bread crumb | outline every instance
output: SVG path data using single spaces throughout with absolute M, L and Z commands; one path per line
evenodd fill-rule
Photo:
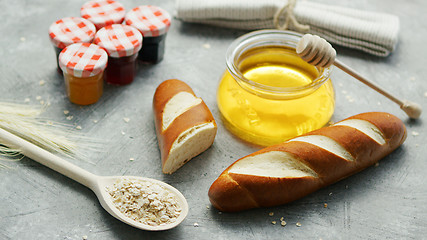
M 36 96 L 36 100 L 41 100 L 43 98 L 40 96 Z
M 328 204 L 326 203 L 324 203 L 324 208 L 327 208 L 328 206 Z
M 25 102 L 27 103 L 30 102 L 30 98 L 25 98 L 24 101 Z
M 345 90 L 342 90 L 343 95 L 344 94 L 345 94 L 349 93 Z
M 25 42 L 26 40 L 26 38 L 25 37 L 21 37 L 20 40 L 21 42 Z
M 270 222 L 274 225 L 278 222 L 275 221 Z
M 297 227 L 301 227 L 303 225 L 299 222 L 297 222 L 296 225 Z
M 417 79 L 414 77 L 415 76 L 409 78 L 410 81 L 415 81 Z
M 83 240 L 87 240 L 89 238 L 85 235 L 83 236 L 82 237 Z
M 354 98 L 348 95 L 347 94 L 346 99 L 349 101 L 347 102 L 351 102 L 350 103 L 355 101 Z
M 66 116 L 67 114 L 68 116 L 69 112 L 68 110 L 64 110 L 63 112 Z
M 199 227 L 199 225 L 196 221 L 193 225 L 195 227 Z
M 75 127 L 77 128 L 75 129 L 81 130 L 83 128 L 79 125 Z
M 124 122 L 128 123 L 130 120 L 130 119 L 125 117 L 124 119 L 123 117 Z
M 45 81 L 44 80 L 40 80 L 39 83 L 40 87 L 41 86 L 45 85 Z
M 418 136 L 419 134 L 419 132 L 413 131 L 412 132 L 413 137 L 414 136 Z
M 206 209 L 210 209 L 210 207 L 208 206 L 206 206 Z
M 131 161 L 132 161 L 136 160 L 133 158 L 128 159 Z
M 93 120 L 94 123 L 97 123 L 99 121 L 97 120 Z
M 287 223 L 285 222 L 287 221 L 281 220 L 281 226 L 284 226 L 282 227 L 286 226 Z
M 66 119 L 68 120 L 72 120 L 73 118 L 73 116 L 67 116 Z
M 269 216 L 273 216 L 274 214 L 274 212 L 270 212 L 269 215 Z
M 334 193 L 330 192 L 329 195 L 330 196 Z
M 45 102 L 42 100 L 40 102 L 41 105 L 44 105 Z
M 424 97 L 427 97 L 427 90 L 424 94 Z
M 203 44 L 203 48 L 208 49 L 212 48 L 211 47 L 211 45 L 207 43 L 205 44 Z

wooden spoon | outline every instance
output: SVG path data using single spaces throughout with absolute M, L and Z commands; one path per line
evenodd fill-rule
M 152 231 L 157 231 L 170 229 L 175 227 L 184 220 L 188 213 L 188 205 L 184 196 L 175 188 L 163 182 L 148 178 L 128 176 L 98 176 L 91 173 L 29 142 L 1 128 L 0 129 L 0 143 L 8 147 L 20 149 L 22 154 L 58 172 L 74 180 L 91 189 L 96 195 L 104 209 L 113 216 L 123 222 L 140 229 Z M 119 179 L 128 179 L 146 181 L 163 186 L 166 189 L 176 196 L 177 201 L 181 209 L 180 215 L 175 222 L 169 224 L 152 226 L 138 222 L 127 217 L 119 211 L 113 203 L 111 195 L 107 192 L 106 188 L 114 185 Z
M 354 70 L 344 64 L 336 58 L 336 52 L 334 48 L 324 39 L 318 36 L 309 34 L 305 34 L 300 40 L 297 45 L 296 50 L 297 53 L 303 60 L 312 65 L 325 68 L 333 64 L 342 70 L 360 81 L 391 100 L 400 106 L 400 107 L 410 118 L 417 119 L 419 118 L 422 112 L 421 106 L 416 103 L 406 100 L 401 100 L 395 96 L 385 90 L 376 84 L 363 77 Z

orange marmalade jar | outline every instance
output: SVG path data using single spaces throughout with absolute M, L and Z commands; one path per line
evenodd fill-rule
M 80 105 L 88 105 L 97 102 L 103 93 L 103 72 L 107 65 L 108 55 L 102 48 L 94 44 L 86 43 L 75 43 L 63 49 L 59 56 L 59 64 L 63 72 L 67 94 L 71 102 Z

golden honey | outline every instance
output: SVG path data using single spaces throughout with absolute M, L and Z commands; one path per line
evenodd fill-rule
M 263 30 L 252 33 L 257 37 L 256 46 L 250 46 L 251 36 L 249 36 L 249 43 L 243 39 L 237 39 L 238 42 L 243 43 L 244 49 L 240 50 L 239 45 L 230 47 L 227 54 L 227 64 L 228 70 L 224 73 L 219 85 L 217 95 L 218 106 L 226 126 L 232 133 L 241 138 L 254 144 L 266 146 L 282 142 L 288 139 L 322 127 L 328 122 L 334 111 L 334 91 L 329 75 L 330 69 L 323 69 L 317 68 L 305 62 L 296 55 L 295 46 L 300 36 L 294 33 L 292 41 L 280 39 L 291 32 L 285 31 Z M 273 41 L 261 41 L 258 36 L 272 35 L 276 35 Z

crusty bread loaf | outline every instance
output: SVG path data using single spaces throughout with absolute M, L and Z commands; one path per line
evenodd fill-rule
M 346 119 L 331 126 L 314 131 L 274 146 L 268 147 L 240 159 L 227 168 L 211 186 L 208 193 L 211 203 L 219 210 L 229 212 L 284 204 L 295 200 L 355 173 L 375 163 L 401 145 L 406 137 L 406 128 L 400 119 L 388 113 L 373 112 L 360 114 Z
M 171 79 L 165 81 L 158 86 L 154 95 L 153 102 L 153 107 L 157 137 L 162 159 L 162 171 L 169 174 L 173 173 L 192 158 L 200 154 L 212 145 L 216 135 L 217 127 L 216 123 L 210 111 L 201 98 L 196 97 L 191 88 L 185 83 L 176 79 Z

